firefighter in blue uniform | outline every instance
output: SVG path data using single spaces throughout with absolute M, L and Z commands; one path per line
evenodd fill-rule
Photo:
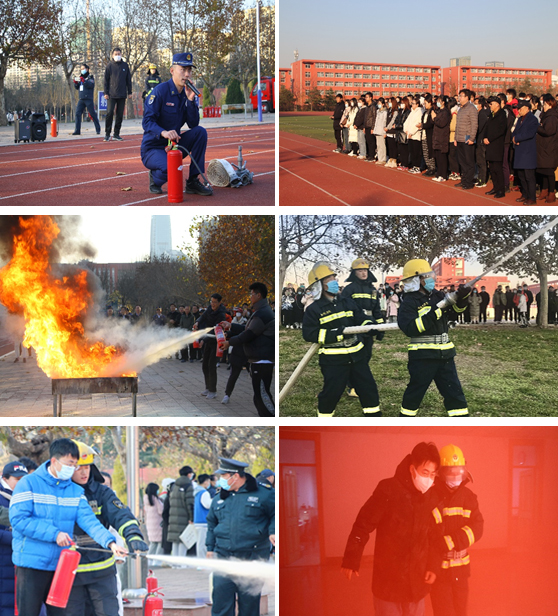
M 248 464 L 232 459 L 220 458 L 220 467 L 215 473 L 220 475 L 217 485 L 221 489 L 213 499 L 207 517 L 207 557 L 212 558 L 236 559 L 254 561 L 268 561 L 270 554 L 270 548 L 275 545 L 275 501 L 274 490 L 265 484 L 257 482 L 255 478 L 246 472 Z M 260 592 L 254 595 L 254 587 L 248 592 L 230 578 L 215 573 L 213 581 L 212 616 L 235 616 L 235 604 L 238 597 L 238 616 L 259 616 L 260 600 Z
M 398 326 L 410 339 L 408 350 L 408 366 L 410 380 L 404 393 L 400 416 L 416 416 L 422 400 L 433 380 L 443 398 L 448 416 L 468 416 L 467 402 L 458 377 L 454 360 L 456 350 L 448 335 L 449 327 L 448 323 L 467 308 L 470 289 L 461 284 L 456 292 L 445 294 L 435 289 L 436 276 L 428 262 L 421 259 L 414 259 L 407 262 L 404 267 L 402 281 L 404 292 L 398 314 Z
M 324 378 L 324 387 L 318 395 L 318 417 L 332 417 L 349 379 L 356 391 L 366 416 L 381 416 L 378 389 L 368 364 L 369 358 L 363 341 L 365 336 L 374 335 L 374 330 L 367 334 L 343 334 L 344 327 L 376 324 L 374 317 L 368 317 L 356 304 L 352 299 L 340 296 L 338 283 L 335 279 L 336 275 L 326 262 L 317 262 L 308 275 L 309 288 L 315 300 L 308 306 L 304 314 L 302 331 L 304 339 L 308 342 L 319 343 L 319 365 Z
M 441 570 L 432 586 L 431 595 L 434 616 L 467 616 L 468 590 L 468 580 L 470 576 L 470 556 L 467 550 L 482 537 L 484 522 L 478 503 L 477 497 L 467 485 L 472 482 L 472 478 L 466 467 L 466 463 L 462 450 L 451 443 L 440 450 L 440 465 L 433 489 L 439 500 L 435 517 L 437 522 L 442 524 L 444 539 L 443 546 L 444 556 Z
M 148 547 L 139 528 L 139 524 L 128 507 L 123 504 L 109 487 L 104 485 L 104 478 L 94 463 L 95 451 L 84 443 L 75 441 L 79 449 L 78 466 L 71 479 L 83 488 L 88 502 L 100 523 L 107 529 L 112 526 L 126 542 L 130 552 L 146 552 Z M 103 552 L 85 550 L 80 552 L 81 559 L 65 612 L 66 616 L 81 616 L 92 613 L 96 616 L 118 616 L 119 610 L 115 560 L 114 555 Z M 90 548 L 101 548 L 76 524 L 74 532 L 76 544 Z
M 370 270 L 370 264 L 365 259 L 357 258 L 351 265 L 351 273 L 345 282 L 351 283 L 343 289 L 341 297 L 350 298 L 358 305 L 369 318 L 373 318 L 375 323 L 383 323 L 385 322 L 382 316 L 377 291 L 373 283 L 378 281 Z M 372 355 L 373 339 L 373 335 L 365 336 L 363 341 L 365 346 L 367 361 L 369 363 Z M 348 385 L 349 389 L 348 395 L 352 397 L 358 397 L 355 391 L 349 381 Z M 378 332 L 374 335 L 379 342 L 384 338 L 384 332 Z
M 142 125 L 144 132 L 141 148 L 141 158 L 145 167 L 149 169 L 149 191 L 154 194 L 162 194 L 161 186 L 167 182 L 167 154 L 165 150 L 170 139 L 191 152 L 191 161 L 188 180 L 186 182 L 185 193 L 207 196 L 212 195 L 212 189 L 199 182 L 199 173 L 205 171 L 205 153 L 207 145 L 207 131 L 199 125 L 199 108 L 195 101 L 195 93 L 186 86 L 194 67 L 192 53 L 174 54 L 171 69 L 171 79 L 156 86 L 146 98 Z M 186 122 L 190 130 L 181 134 L 180 130 Z M 187 154 L 182 149 L 183 159 Z

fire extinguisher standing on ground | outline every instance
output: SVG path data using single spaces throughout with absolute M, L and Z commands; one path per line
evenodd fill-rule
M 168 203 L 179 203 L 183 202 L 183 160 L 181 151 L 178 148 L 176 142 L 169 142 L 169 146 L 167 146 L 167 166 L 168 188 Z
M 143 603 L 143 616 L 163 616 L 163 601 L 162 596 L 165 596 L 160 591 L 162 589 L 157 587 L 157 579 L 153 576 L 153 572 L 149 570 L 149 574 L 146 579 L 147 593 Z

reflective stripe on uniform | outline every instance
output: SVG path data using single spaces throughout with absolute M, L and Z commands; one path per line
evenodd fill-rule
M 417 412 L 418 414 L 418 409 L 416 410 L 411 410 L 405 409 L 402 407 L 401 406 L 400 412 L 405 415 L 410 416 L 416 416 Z
M 447 546 L 450 551 L 454 549 L 455 545 L 450 535 L 445 535 L 444 538 L 445 541 Z
M 442 517 L 438 508 L 437 507 L 432 510 L 432 513 L 435 519 L 436 523 L 437 524 L 441 524 L 443 520 L 442 521 Z
M 320 348 L 318 352 L 321 354 L 330 355 L 345 354 L 349 354 L 354 353 L 360 351 L 364 347 L 363 343 L 359 342 L 356 346 L 347 348 L 343 347 L 327 348 Z
M 461 313 L 465 311 L 467 307 L 461 308 L 460 308 L 455 305 L 453 305 L 454 312 Z
M 329 413 L 322 413 L 318 411 L 317 414 L 318 417 L 333 417 L 334 413 L 335 412 Z
M 377 407 L 373 407 L 363 408 L 363 413 L 368 414 L 378 413 L 380 411 L 380 407 L 378 405 Z
M 320 329 L 319 331 L 318 342 L 319 344 L 323 344 L 325 343 L 326 335 L 328 330 L 326 329 Z
M 423 333 L 426 329 L 426 328 L 423 323 L 422 319 L 423 318 L 419 316 L 415 321 L 417 328 L 417 329 L 419 333 Z
M 468 554 L 462 558 L 452 559 L 448 561 L 447 560 L 442 562 L 442 568 L 447 569 L 452 567 L 456 567 L 470 564 L 470 557 Z
M 77 573 L 86 572 L 97 571 L 109 568 L 110 567 L 115 564 L 115 560 L 114 556 L 112 556 L 106 560 L 92 563 L 88 564 L 82 564 L 78 565 L 77 569 Z
M 474 534 L 472 530 L 469 526 L 465 526 L 460 530 L 463 530 L 466 534 L 469 540 L 469 545 L 472 545 L 475 541 L 475 539 Z
M 421 308 L 418 310 L 418 316 L 421 317 L 427 314 L 431 311 L 432 307 L 430 306 L 426 306 Z
M 427 343 L 423 344 L 414 343 L 408 345 L 408 351 L 423 350 L 448 350 L 454 348 L 453 342 L 442 344 L 431 344 Z
M 376 322 L 379 324 L 383 324 L 385 322 L 383 318 L 378 318 Z
M 366 299 L 372 299 L 372 295 L 371 294 L 363 293 L 356 293 L 351 296 L 354 299 L 361 299 L 359 298 Z
M 442 310 L 439 308 L 438 307 L 435 311 L 435 313 L 437 317 L 438 321 L 441 317 L 442 315 Z
M 135 520 L 130 520 L 124 524 L 118 529 L 118 533 L 122 536 L 123 536 L 123 531 L 128 527 L 133 525 L 138 526 L 138 522 L 134 519 Z
M 442 514 L 443 512 L 443 516 L 452 516 L 461 515 L 465 517 L 469 518 L 471 514 L 471 510 L 466 510 L 461 507 L 453 507 L 451 508 L 444 508 Z
M 463 408 L 465 409 L 456 409 L 448 410 L 447 412 L 449 417 L 450 416 L 463 416 L 468 415 L 468 408 Z
M 342 311 L 344 312 L 340 312 L 328 315 L 320 318 L 319 322 L 322 324 L 328 323 L 335 320 L 346 317 L 353 317 L 353 311 Z

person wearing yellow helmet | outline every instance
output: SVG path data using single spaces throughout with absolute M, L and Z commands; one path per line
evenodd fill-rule
M 161 78 L 157 69 L 156 64 L 149 64 L 147 75 L 145 81 L 145 89 L 141 96 L 145 100 L 146 97 L 150 95 L 153 88 L 161 83 Z
M 314 300 L 305 310 L 302 331 L 305 341 L 319 344 L 319 364 L 324 380 L 323 388 L 318 397 L 318 417 L 332 417 L 349 380 L 353 383 L 365 416 L 381 416 L 378 389 L 369 367 L 364 342 L 364 335 L 344 334 L 344 327 L 373 324 L 373 322 L 352 299 L 340 295 L 336 274 L 328 263 L 318 261 L 311 270 L 308 278 L 309 288 Z
M 430 385 L 434 381 L 443 399 L 448 416 L 468 416 L 467 402 L 457 372 L 454 360 L 456 353 L 454 344 L 449 339 L 449 321 L 453 319 L 467 308 L 470 288 L 460 285 L 457 291 L 447 294 L 435 289 L 436 276 L 427 260 L 421 259 L 412 259 L 405 264 L 402 278 L 403 294 L 398 316 L 398 324 L 403 333 L 410 338 L 408 349 L 408 368 L 410 380 L 404 393 L 399 416 L 413 417 L 417 415 L 421 403 Z
M 371 271 L 368 260 L 361 258 L 357 258 L 351 265 L 351 271 L 349 276 L 345 282 L 351 283 L 343 289 L 341 296 L 347 298 L 351 298 L 374 323 L 384 323 L 380 308 L 380 304 L 377 291 L 373 283 L 378 281 Z M 367 361 L 369 363 L 371 359 L 373 347 L 373 340 L 374 334 L 378 341 L 382 340 L 384 336 L 384 331 L 379 331 L 372 335 L 364 337 L 364 341 Z M 355 398 L 357 395 L 353 386 L 348 382 L 348 395 Z
M 450 443 L 440 450 L 440 465 L 433 489 L 439 498 L 438 511 L 435 517 L 437 522 L 442 525 L 444 539 L 443 544 L 444 557 L 441 570 L 431 590 L 431 598 L 434 616 L 467 616 L 468 582 L 470 575 L 470 557 L 468 549 L 482 537 L 484 521 L 479 508 L 477 497 L 468 486 L 473 480 L 468 471 L 462 449 Z

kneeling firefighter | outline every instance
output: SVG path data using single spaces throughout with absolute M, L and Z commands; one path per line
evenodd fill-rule
M 345 282 L 351 283 L 344 288 L 341 297 L 352 299 L 374 323 L 383 323 L 385 322 L 381 314 L 380 304 L 377 292 L 373 283 L 378 281 L 370 270 L 370 265 L 365 259 L 357 258 L 351 265 L 351 273 Z M 385 332 L 379 331 L 375 333 L 364 337 L 363 342 L 365 346 L 366 360 L 369 364 L 372 354 L 374 335 L 379 342 L 383 339 Z M 357 395 L 349 380 L 348 386 L 349 390 L 348 395 L 355 398 Z
M 306 341 L 319 344 L 319 363 L 324 379 L 324 386 L 318 397 L 318 416 L 332 417 L 349 379 L 356 391 L 366 416 L 381 416 L 378 389 L 370 369 L 364 343 L 364 336 L 374 335 L 373 331 L 368 334 L 343 334 L 344 327 L 375 324 L 373 318 L 369 318 L 356 304 L 353 300 L 339 295 L 339 287 L 335 273 L 327 263 L 318 261 L 309 273 L 308 282 L 314 300 L 304 313 L 302 332 Z
M 398 326 L 410 339 L 408 350 L 408 367 L 410 379 L 403 396 L 400 416 L 416 416 L 422 400 L 433 380 L 444 400 L 444 405 L 449 416 L 468 416 L 467 403 L 458 377 L 454 360 L 456 353 L 455 348 L 448 335 L 450 318 L 464 311 L 467 307 L 471 289 L 461 284 L 457 291 L 447 294 L 435 289 L 436 276 L 427 260 L 413 259 L 405 264 L 402 278 L 403 294 L 398 316 Z
M 94 463 L 95 451 L 84 443 L 75 441 L 79 449 L 79 457 L 78 466 L 72 477 L 72 481 L 83 488 L 88 502 L 100 523 L 106 528 L 113 527 L 126 542 L 130 552 L 145 552 L 149 549 L 140 530 L 139 524 L 128 507 L 122 503 L 112 489 L 104 485 L 104 478 Z M 67 607 L 65 612 L 66 616 L 81 616 L 92 614 L 96 616 L 118 616 L 119 612 L 117 574 L 114 556 L 104 552 L 87 550 L 80 552 L 82 556 L 73 585 Z M 76 524 L 74 531 L 76 544 L 90 548 L 101 548 Z

